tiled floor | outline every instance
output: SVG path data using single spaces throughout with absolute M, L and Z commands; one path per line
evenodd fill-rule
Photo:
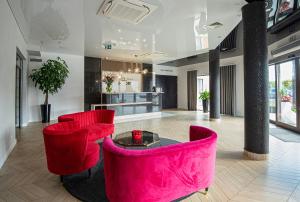
M 154 119 L 128 123 L 116 124 L 116 133 L 137 128 L 158 132 L 162 137 L 166 137 L 181 141 L 188 141 L 188 129 L 191 124 L 206 126 L 211 128 L 218 132 L 219 136 L 218 143 L 215 181 L 207 196 L 197 193 L 184 201 L 239 201 L 243 202 L 248 201 L 300 201 L 300 143 L 287 143 L 270 136 L 270 157 L 268 161 L 255 161 L 245 160 L 242 155 L 243 149 L 243 118 L 222 117 L 221 122 L 209 122 L 207 116 L 199 112 L 169 112 L 176 114 L 173 116 L 169 116 L 159 119 Z M 61 185 L 57 176 L 51 174 L 47 171 L 41 130 L 43 126 L 40 124 L 31 124 L 30 126 L 21 130 L 19 141 L 12 153 L 3 167 L 0 171 L 0 202 L 5 201 L 76 201 Z

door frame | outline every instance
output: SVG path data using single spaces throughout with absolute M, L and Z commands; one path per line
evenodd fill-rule
M 275 105 L 276 109 L 276 119 L 274 120 L 269 119 L 269 121 L 277 126 L 290 130 L 295 132 L 300 133 L 300 62 L 300 58 L 299 57 L 295 57 L 287 60 L 284 60 L 269 64 L 268 68 L 272 65 L 274 65 L 275 73 L 275 75 L 276 99 Z M 280 101 L 278 98 L 279 92 L 279 88 L 280 70 L 280 64 L 284 63 L 289 61 L 293 61 L 295 66 L 296 81 L 296 126 L 293 126 L 286 123 L 282 122 L 279 121 L 279 113 Z
M 15 109 L 16 111 L 17 98 L 16 100 L 17 86 L 17 71 L 21 72 L 20 73 L 19 84 L 19 96 L 19 105 L 18 110 L 19 112 L 18 117 L 19 115 L 18 125 L 16 122 L 16 117 L 17 113 L 15 110 L 15 127 L 17 128 L 21 128 L 23 123 L 23 112 L 22 114 L 23 106 L 23 93 L 24 87 L 23 83 L 24 75 L 25 67 L 24 69 L 25 62 L 25 58 L 24 56 L 19 49 L 20 48 L 16 48 L 16 57 L 15 76 Z M 18 65 L 18 58 L 20 62 Z

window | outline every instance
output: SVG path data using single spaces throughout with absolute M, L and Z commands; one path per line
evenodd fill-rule
M 287 16 L 293 12 L 294 4 L 294 0 L 279 0 L 277 15 L 277 21 L 280 21 L 287 17 Z
M 267 0 L 266 2 L 266 6 L 267 22 L 267 28 L 269 28 L 274 25 L 275 13 L 276 13 L 278 0 Z

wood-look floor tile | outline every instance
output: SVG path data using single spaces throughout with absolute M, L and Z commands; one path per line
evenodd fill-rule
M 159 133 L 161 137 L 169 138 L 182 142 L 189 141 L 188 133 L 190 125 L 199 125 L 211 128 L 218 133 L 216 168 L 215 180 L 207 195 L 196 193 L 184 200 L 189 202 L 204 201 L 212 201 L 221 202 L 226 201 L 247 202 L 272 201 L 270 202 L 283 201 L 299 201 L 300 197 L 300 143 L 287 143 L 270 136 L 270 152 L 268 161 L 252 161 L 244 159 L 243 153 L 244 135 L 244 120 L 241 118 L 223 116 L 220 122 L 209 121 L 208 114 L 203 114 L 200 112 L 176 111 L 169 111 L 170 116 L 161 118 L 151 119 L 125 123 L 116 124 L 116 134 L 122 132 L 135 129 L 139 129 L 148 130 Z M 0 169 L 0 202 L 44 201 L 46 202 L 79 201 L 73 197 L 64 189 L 59 181 L 58 176 L 49 173 L 46 166 L 46 162 L 42 130 L 47 125 L 38 123 L 34 123 L 19 131 L 18 143 L 9 157 L 2 169 Z

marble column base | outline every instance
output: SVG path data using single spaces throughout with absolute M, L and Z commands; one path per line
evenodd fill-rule
M 210 121 L 219 122 L 221 122 L 221 118 L 209 118 Z
M 247 151 L 248 150 L 244 150 L 244 157 L 245 157 L 250 160 L 261 161 L 267 160 L 268 158 L 268 154 L 259 154 Z

